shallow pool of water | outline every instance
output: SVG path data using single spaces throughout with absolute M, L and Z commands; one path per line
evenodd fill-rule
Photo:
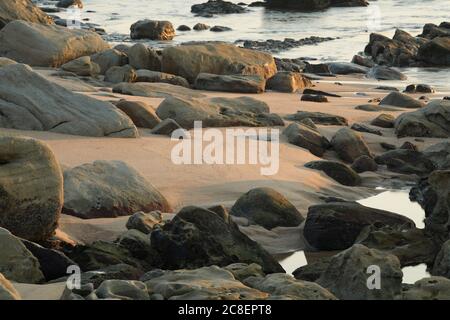
M 431 275 L 427 272 L 427 268 L 426 264 L 419 264 L 421 265 L 405 267 L 402 269 L 403 273 L 403 280 L 402 282 L 406 284 L 413 284 L 417 281 L 430 276 Z
M 287 274 L 291 274 L 297 269 L 308 264 L 304 251 L 298 251 L 296 252 L 295 252 L 289 256 L 279 261 L 280 264 L 286 272 Z

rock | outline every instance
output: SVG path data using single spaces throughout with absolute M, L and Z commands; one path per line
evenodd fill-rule
M 84 56 L 68 62 L 62 65 L 61 68 L 66 71 L 75 73 L 76 75 L 83 76 L 94 76 L 100 73 L 101 70 L 99 65 L 91 61 L 91 58 L 88 56 Z
M 154 83 L 140 82 L 138 83 L 120 83 L 113 86 L 113 92 L 123 94 L 156 98 L 178 97 L 186 99 L 197 98 L 202 98 L 206 96 L 194 90 L 180 86 L 167 83 Z
M 277 227 L 295 227 L 302 223 L 304 219 L 300 213 L 291 202 L 276 190 L 269 188 L 255 188 L 241 196 L 236 202 L 231 209 L 231 214 L 235 216 L 247 218 L 250 223 L 260 225 L 267 229 L 271 229 Z
M 155 111 L 153 107 L 144 102 L 136 101 L 121 100 L 115 104 L 119 109 L 123 111 L 126 115 L 130 117 L 136 127 L 145 128 L 151 129 L 161 122 Z
M 139 39 L 162 40 L 172 40 L 175 35 L 175 31 L 172 24 L 168 21 L 162 21 L 152 20 L 144 19 L 146 20 L 141 20 L 131 25 L 130 30 L 131 31 L 130 35 L 131 39 Z
M 311 89 L 312 88 L 307 88 L 303 90 L 303 94 L 318 95 L 331 97 L 335 97 L 339 98 L 342 96 L 335 94 L 319 90 Z
M 395 145 L 383 142 L 381 142 L 380 145 L 383 149 L 388 150 L 394 150 L 398 148 Z
M 71 92 L 63 87 L 52 82 L 35 72 L 30 67 L 20 64 L 16 64 L 0 68 L 0 76 L 3 80 L 0 84 L 0 97 L 7 98 L 4 100 L 0 98 L 0 127 L 12 128 L 23 130 L 37 130 L 76 135 L 91 136 L 136 137 L 138 133 L 131 120 L 111 104 L 80 94 Z M 28 101 L 33 101 L 32 105 Z
M 311 169 L 323 171 L 327 175 L 333 179 L 341 184 L 348 186 L 358 186 L 361 182 L 361 178 L 353 169 L 346 165 L 339 162 L 333 161 L 313 161 L 305 164 L 305 167 Z
M 247 49 L 239 48 L 233 45 L 222 43 L 207 43 L 205 44 L 197 44 L 176 46 L 167 48 L 163 50 L 162 59 L 162 71 L 164 72 L 182 76 L 192 83 L 200 73 L 208 73 L 222 75 L 231 75 L 235 74 L 252 75 L 259 75 L 267 79 L 275 75 L 277 71 L 275 62 L 273 58 L 270 54 Z
M 143 283 L 138 281 L 122 280 L 105 280 L 94 292 L 97 297 L 101 299 L 126 300 L 149 300 L 149 295 L 147 291 L 147 286 Z
M 52 19 L 40 9 L 33 4 L 31 0 L 15 0 L 13 1 L 1 1 L 0 6 L 0 29 L 1 29 L 10 22 L 16 20 L 22 20 L 34 23 L 48 24 L 52 24 Z
M 388 105 L 395 106 L 403 108 L 422 108 L 424 105 L 424 103 L 402 93 L 393 91 L 380 101 L 379 105 Z
M 20 63 L 28 64 L 32 66 L 49 67 L 58 67 L 65 63 L 83 56 L 88 56 L 109 49 L 109 45 L 97 34 L 90 31 L 79 29 L 73 29 L 52 25 L 44 25 L 21 21 L 13 21 L 3 28 L 0 32 L 0 56 L 6 57 L 14 60 Z M 29 48 L 33 48 L 33 54 L 30 54 Z
M 189 99 L 185 99 L 174 97 L 168 97 L 159 106 L 157 110 L 157 115 L 163 120 L 169 118 L 173 119 L 182 127 L 186 129 L 190 129 L 194 127 L 194 121 L 202 121 L 203 128 L 208 127 L 252 126 L 250 127 L 265 126 L 271 126 L 284 125 L 280 117 L 269 113 L 269 108 L 267 104 L 263 102 L 249 97 L 227 98 Z
M 404 92 L 411 93 L 435 93 L 435 89 L 430 86 L 426 84 L 410 84 L 412 85 L 408 85 L 405 89 Z
M 143 278 L 148 289 L 149 295 L 161 295 L 163 299 L 178 300 L 244 300 L 263 299 L 267 298 L 268 294 L 246 286 L 235 279 L 232 273 L 216 266 L 210 266 L 192 270 L 177 270 L 173 271 L 155 270 L 148 272 Z
M 391 300 L 397 298 L 400 294 L 403 274 L 400 268 L 400 262 L 396 256 L 390 255 L 374 249 L 369 249 L 362 245 L 357 244 L 346 250 L 334 256 L 331 260 L 330 265 L 318 281 L 320 285 L 328 289 L 340 299 L 347 300 Z M 367 285 L 372 283 L 369 278 L 373 273 L 370 268 L 377 265 L 379 272 L 381 288 L 372 289 Z
M 340 116 L 319 112 L 296 111 L 297 113 L 287 116 L 287 119 L 290 120 L 299 122 L 307 118 L 311 119 L 315 124 L 324 125 L 336 125 L 347 126 L 348 122 L 346 118 Z
M 407 76 L 395 69 L 389 67 L 383 66 L 378 66 L 378 65 L 373 67 L 368 71 L 367 75 L 369 78 L 373 78 L 379 80 L 406 80 Z
M 119 244 L 122 247 L 128 249 L 132 256 L 140 260 L 146 260 L 147 258 L 152 259 L 157 256 L 154 250 L 152 249 L 150 241 L 150 237 L 149 235 L 135 229 L 130 229 L 123 233 L 119 237 L 115 242 Z
M 328 140 L 315 129 L 311 129 L 311 128 L 305 125 L 300 125 L 296 123 L 292 123 L 282 132 L 287 138 L 289 143 L 293 144 L 300 147 L 305 148 L 315 155 L 319 157 L 323 156 L 324 152 L 328 149 L 330 145 Z
M 113 83 L 130 82 L 135 82 L 137 77 L 136 73 L 134 69 L 134 68 L 129 65 L 125 65 L 123 66 L 116 66 L 112 67 L 106 71 L 104 81 Z
M 237 225 L 231 219 L 225 220 L 214 212 L 196 207 L 185 207 L 169 222 L 160 229 L 155 229 L 151 234 L 151 242 L 153 249 L 157 251 L 162 259 L 162 267 L 166 269 L 195 268 L 211 265 L 225 266 L 236 262 L 247 263 L 255 263 L 260 265 L 265 273 L 283 272 L 282 268 L 271 255 L 266 252 L 260 245 L 250 239 L 240 231 Z
M 355 172 L 360 173 L 366 172 L 368 171 L 372 171 L 374 172 L 378 170 L 378 166 L 374 159 L 365 155 L 361 155 L 363 156 L 358 157 L 353 163 L 351 167 Z
M 450 36 L 445 37 L 437 37 L 430 41 L 422 45 L 418 50 L 417 59 L 425 62 L 426 64 L 438 66 L 450 66 Z
M 406 141 L 398 148 L 401 149 L 405 149 L 409 150 L 418 151 L 418 149 L 416 145 L 408 141 Z
M 7 229 L 0 228 L 0 273 L 9 280 L 22 283 L 40 283 L 44 281 L 44 276 L 41 272 L 39 262 L 24 245 L 21 240 L 13 235 Z
M 198 23 L 194 25 L 193 29 L 197 31 L 200 31 L 207 30 L 211 27 L 210 26 L 203 23 Z
M 369 68 L 371 68 L 375 66 L 375 64 L 370 58 L 364 57 L 360 55 L 354 55 L 352 59 L 351 63 L 363 66 Z
M 363 6 L 367 6 L 368 2 L 364 0 L 310 0 L 306 1 L 286 0 L 266 0 L 266 7 L 271 8 L 286 9 L 290 10 L 307 11 L 305 12 L 314 11 L 320 11 L 332 7 Z
M 442 142 L 440 143 L 434 144 L 424 150 L 423 149 L 423 154 L 429 159 L 436 165 L 436 168 L 443 170 L 450 170 L 450 142 Z
M 445 37 L 446 36 L 450 36 L 450 29 L 449 22 L 443 22 L 438 26 L 434 24 L 430 23 L 424 25 L 422 34 L 418 36 L 425 38 L 430 39 L 432 39 L 441 36 Z
M 248 278 L 243 282 L 247 285 L 261 291 L 269 293 L 271 299 L 296 300 L 337 300 L 335 296 L 327 290 L 315 283 L 305 281 L 297 280 L 290 275 L 281 273 L 267 275 L 266 277 L 252 277 Z
M 177 31 L 191 31 L 191 28 L 189 26 L 185 25 L 180 25 L 177 29 Z
M 215 32 L 220 32 L 231 31 L 232 29 L 228 27 L 224 26 L 214 26 L 210 28 L 210 31 Z
M 177 130 L 182 128 L 175 120 L 168 118 L 162 121 L 151 130 L 151 133 L 154 134 L 171 136 L 173 132 Z
M 137 212 L 132 215 L 128 220 L 126 226 L 130 230 L 134 229 L 139 231 L 145 234 L 150 234 L 156 225 L 161 225 L 163 221 L 162 220 L 162 216 L 160 211 L 153 211 L 149 213 L 145 213 L 141 211 L 142 212 Z
M 78 166 L 64 172 L 64 213 L 84 218 L 99 218 L 123 216 L 132 214 L 139 211 L 149 212 L 153 210 L 160 210 L 164 212 L 171 212 L 170 206 L 162 194 L 134 169 L 123 162 L 119 161 L 95 161 L 95 162 Z
M 369 70 L 369 68 L 355 64 L 351 63 L 342 62 L 340 63 L 328 63 L 328 66 L 331 72 L 331 73 L 341 75 L 353 74 L 357 74 L 361 73 L 362 74 L 366 74 Z
M 57 227 L 63 201 L 62 176 L 60 167 L 53 153 L 47 145 L 34 139 L 16 136 L 7 136 L 0 134 L 0 227 L 6 228 L 19 237 L 36 241 L 45 240 L 52 236 Z
M 332 74 L 328 65 L 326 64 L 307 64 L 305 67 L 304 72 L 309 73 L 320 75 L 332 75 Z
M 56 3 L 56 7 L 61 8 L 68 8 L 74 6 L 74 7 L 83 8 L 83 4 L 81 0 L 61 0 Z
M 258 75 L 220 75 L 205 73 L 200 73 L 197 77 L 195 81 L 194 87 L 199 90 L 218 91 L 226 92 L 249 93 L 260 93 L 264 92 L 266 83 L 265 79 Z
M 137 43 L 130 48 L 127 53 L 129 60 L 130 65 L 137 69 L 143 69 L 157 71 L 161 71 L 161 57 L 158 52 L 152 49 L 141 43 Z
M 0 272 L 0 301 L 11 300 L 21 300 L 21 297 L 19 293 L 14 287 L 11 282 L 7 279 Z
M 348 248 L 353 245 L 364 227 L 377 223 L 382 226 L 387 225 L 407 229 L 414 227 L 414 222 L 408 218 L 391 212 L 375 209 L 363 206 L 355 202 L 332 202 L 330 203 L 316 205 L 309 207 L 304 229 L 304 235 L 309 244 L 319 250 L 324 250 L 328 251 L 335 250 L 342 250 Z
M 309 118 L 305 118 L 303 119 L 299 121 L 298 120 L 299 124 L 300 124 L 304 125 L 313 130 L 318 131 L 318 129 L 314 122 Z
M 226 270 L 232 273 L 234 277 L 238 280 L 242 282 L 246 279 L 250 277 L 263 277 L 266 275 L 265 274 L 262 270 L 261 266 L 258 266 L 260 265 L 254 263 L 250 264 L 242 263 L 234 263 L 223 268 Z
M 418 137 L 425 137 L 448 138 L 450 135 L 450 129 L 449 125 L 450 117 L 450 100 L 434 100 L 429 103 L 423 108 L 414 112 L 404 113 L 397 117 L 394 125 L 395 127 L 395 131 L 398 137 L 405 137 L 409 136 Z
M 56 250 L 44 248 L 38 244 L 26 240 L 22 240 L 22 242 L 25 246 L 38 261 L 42 272 L 47 282 L 67 275 L 67 271 L 69 266 L 75 265 L 77 264 L 70 259 L 61 252 Z
M 331 145 L 341 159 L 347 162 L 353 163 L 357 158 L 363 155 L 367 156 L 372 157 L 371 153 L 367 145 L 360 134 L 354 131 L 349 128 L 343 128 L 338 130 L 331 140 Z
M 354 123 L 351 127 L 352 130 L 356 131 L 369 133 L 381 136 L 383 135 L 381 131 L 377 129 L 371 127 L 361 123 Z
M 136 71 L 137 79 L 136 77 L 136 82 L 153 82 L 166 83 L 179 86 L 182 86 L 186 88 L 191 88 L 187 80 L 181 77 L 175 75 L 154 71 L 141 69 Z
M 394 126 L 395 118 L 393 115 L 389 114 L 381 114 L 371 121 L 371 125 L 372 125 L 384 128 L 393 128 Z
M 305 77 L 301 74 L 296 72 L 291 72 L 283 71 L 281 72 L 277 72 L 274 76 L 267 80 L 266 89 L 282 92 L 295 92 L 301 89 L 303 89 L 312 85 L 311 81 Z
M 224 14 L 243 13 L 247 11 L 246 9 L 241 6 L 228 1 L 216 0 L 209 0 L 205 3 L 192 5 L 191 8 L 191 12 L 201 16 L 205 16 L 217 14 Z
M 430 160 L 425 157 L 424 154 L 418 151 L 405 149 L 397 149 L 395 150 L 388 151 L 380 155 L 375 157 L 376 162 L 381 165 L 386 165 L 390 171 L 407 174 L 412 174 L 425 175 L 430 173 L 436 168 L 434 163 Z
M 446 278 L 442 277 L 429 277 L 417 281 L 414 285 L 411 286 L 402 292 L 402 299 L 405 300 L 450 300 L 450 280 Z
M 307 101 L 320 103 L 324 103 L 328 102 L 328 100 L 326 96 L 321 95 L 303 94 L 302 93 L 301 100 L 302 101 Z
M 120 67 L 128 64 L 128 58 L 126 54 L 115 49 L 109 49 L 104 51 L 97 53 L 91 56 L 91 61 L 96 64 L 100 67 L 100 74 L 105 74 L 107 70 L 113 67 Z
M 319 279 L 321 275 L 325 272 L 329 265 L 331 260 L 331 256 L 325 256 L 327 257 L 322 257 L 318 259 L 315 259 L 311 262 L 308 261 L 308 264 L 297 269 L 293 273 L 293 275 L 296 279 L 301 280 L 315 282 Z

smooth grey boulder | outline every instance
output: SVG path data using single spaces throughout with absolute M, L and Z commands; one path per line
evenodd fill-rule
M 368 71 L 367 76 L 370 78 L 374 78 L 378 80 L 406 80 L 407 78 L 408 77 L 396 69 L 384 66 L 380 66 L 378 65 L 373 67 Z
M 359 65 L 353 63 L 343 62 L 337 62 L 333 63 L 328 63 L 329 70 L 334 74 L 346 75 L 349 74 L 356 74 L 360 73 L 365 74 L 369 71 L 369 68 Z
M 149 296 L 147 290 L 147 286 L 143 283 L 138 281 L 128 280 L 106 280 L 95 290 L 94 294 L 100 299 L 127 300 L 149 300 Z
M 412 300 L 416 301 L 421 300 L 450 300 L 450 279 L 444 277 L 434 276 L 418 280 L 414 284 L 403 290 L 402 295 L 402 300 Z
M 371 125 L 384 128 L 393 128 L 394 126 L 395 118 L 393 115 L 389 114 L 383 114 L 385 113 L 378 115 L 376 118 L 371 121 Z
M 331 145 L 341 159 L 347 162 L 352 163 L 359 157 L 363 155 L 367 156 L 372 157 L 371 151 L 366 143 L 362 137 L 359 133 L 349 128 L 343 128 L 338 130 L 331 140 Z
M 348 124 L 347 119 L 341 116 L 325 113 L 319 112 L 297 111 L 297 113 L 287 116 L 287 119 L 295 121 L 300 122 L 308 118 L 313 121 L 313 123 L 321 125 L 336 125 L 347 126 Z
M 153 128 L 151 131 L 152 134 L 163 135 L 171 136 L 173 132 L 177 130 L 182 128 L 176 121 L 170 118 L 166 118 Z
M 421 108 L 425 105 L 424 103 L 409 96 L 405 94 L 395 91 L 393 91 L 385 97 L 380 101 L 379 105 L 387 105 L 399 107 L 404 108 Z
M 123 66 L 114 66 L 109 69 L 106 71 L 104 81 L 117 84 L 118 83 L 122 83 L 135 82 L 137 77 L 136 72 L 133 67 L 129 65 L 125 65 Z

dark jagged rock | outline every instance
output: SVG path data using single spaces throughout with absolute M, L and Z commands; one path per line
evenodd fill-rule
M 191 12 L 203 16 L 207 16 L 217 14 L 226 14 L 241 13 L 245 13 L 247 10 L 241 6 L 228 1 L 216 0 L 209 0 L 208 2 L 200 4 L 196 4 L 191 7 Z
M 411 150 L 405 149 L 396 149 L 384 153 L 375 157 L 376 162 L 381 165 L 387 165 L 388 169 L 395 172 L 407 174 L 412 174 L 425 175 L 430 173 L 437 168 L 434 163 L 430 160 L 422 153 L 418 151 Z
M 283 9 L 290 10 L 307 11 L 320 11 L 326 9 L 330 7 L 346 7 L 367 6 L 369 3 L 365 0 L 306 0 L 302 1 L 292 0 L 266 0 L 266 8 Z
M 374 159 L 370 157 L 364 155 L 359 157 L 353 162 L 353 163 L 351 167 L 355 172 L 360 173 L 370 171 L 376 171 L 378 170 L 378 166 Z

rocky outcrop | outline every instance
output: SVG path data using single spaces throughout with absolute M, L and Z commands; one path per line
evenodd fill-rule
M 442 276 L 448 278 L 450 277 L 450 240 L 447 240 L 442 246 L 435 259 L 431 272 L 432 275 L 437 276 Z
M 429 65 L 442 66 L 450 66 L 450 34 L 445 37 L 437 37 L 421 46 L 418 51 L 417 59 L 422 61 Z
M 195 80 L 194 87 L 199 90 L 217 91 L 224 92 L 249 93 L 260 93 L 264 92 L 265 88 L 266 82 L 264 78 L 258 75 L 220 75 L 205 73 L 200 73 Z
M 31 0 L 11 0 L 7 1 L 0 1 L 0 29 L 1 29 L 10 22 L 16 20 L 21 20 L 35 23 L 46 24 L 52 24 L 52 19 L 40 9 L 33 4 Z
M 450 170 L 450 142 L 441 142 L 432 145 L 424 150 L 423 149 L 423 154 L 435 164 L 437 169 L 444 170 Z
M 52 152 L 47 145 L 31 138 L 8 136 L 0 135 L 0 227 L 6 228 L 16 235 L 26 239 L 37 241 L 45 240 L 52 236 L 57 226 L 63 200 L 62 176 L 60 167 Z
M 239 48 L 233 45 L 222 43 L 208 43 L 204 44 L 182 45 L 164 49 L 162 56 L 162 71 L 184 77 L 192 84 L 200 73 L 206 73 L 222 75 L 242 74 L 245 75 L 258 75 L 266 79 L 271 77 L 276 74 L 277 70 L 275 62 L 273 58 L 270 54 L 247 49 Z
M 331 141 L 331 145 L 332 147 L 341 159 L 347 162 L 352 163 L 359 157 L 363 155 L 367 156 L 372 157 L 371 151 L 364 140 L 360 134 L 349 128 L 342 128 L 334 135 Z
M 167 201 L 161 193 L 134 169 L 129 166 L 125 163 L 120 161 L 96 161 L 91 164 L 85 164 L 66 171 L 64 174 L 64 213 L 84 218 L 114 217 L 128 215 L 141 211 L 148 212 L 154 210 L 160 210 L 164 212 L 170 212 L 171 208 Z
M 48 80 L 34 71 L 28 66 L 21 64 L 15 64 L 0 68 L 0 76 L 3 80 L 0 84 L 0 127 L 24 130 L 35 130 L 86 136 L 137 137 L 138 132 L 130 119 L 111 104 L 80 94 L 74 93 Z
M 283 131 L 283 135 L 287 137 L 289 143 L 290 143 L 308 150 L 313 154 L 319 157 L 321 157 L 330 146 L 329 142 L 321 133 L 314 129 L 303 124 L 292 123 Z
M 402 293 L 402 299 L 405 300 L 450 300 L 450 280 L 444 277 L 430 277 L 419 280 L 412 285 L 404 289 Z
M 334 161 L 313 161 L 305 164 L 305 167 L 311 169 L 323 171 L 327 175 L 333 179 L 341 184 L 348 186 L 358 186 L 361 182 L 361 177 L 353 169 L 346 165 L 342 163 Z
M 294 227 L 299 225 L 304 219 L 300 213 L 293 204 L 288 201 L 284 196 L 275 190 L 270 188 L 255 188 L 241 196 L 236 202 L 231 209 L 231 214 L 235 216 L 247 218 L 250 223 L 260 225 L 267 229 L 271 229 L 277 227 Z
M 79 29 L 71 29 L 54 25 L 44 25 L 21 21 L 13 21 L 3 28 L 0 32 L 0 56 L 6 57 L 14 60 L 20 63 L 28 64 L 32 66 L 49 67 L 58 67 L 67 62 L 83 56 L 88 56 L 109 49 L 109 45 L 97 34 L 90 31 Z M 30 54 L 30 48 L 34 49 Z
M 173 25 L 169 21 L 165 21 L 149 20 L 141 20 L 131 25 L 130 30 L 131 31 L 130 35 L 131 39 L 139 39 L 162 40 L 172 40 L 175 35 L 175 31 Z

